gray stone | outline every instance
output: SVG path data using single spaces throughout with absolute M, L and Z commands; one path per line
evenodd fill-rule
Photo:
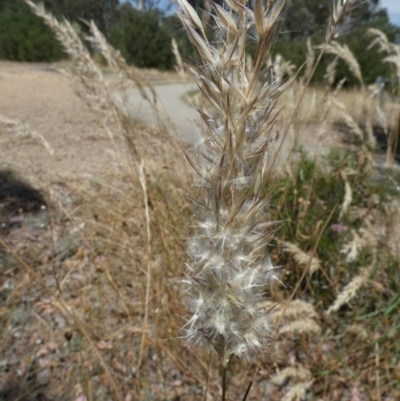
M 47 385 L 50 381 L 51 370 L 49 367 L 38 372 L 37 377 L 37 384 L 40 385 Z

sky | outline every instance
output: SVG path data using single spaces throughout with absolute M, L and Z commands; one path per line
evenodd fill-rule
M 380 0 L 380 4 L 382 8 L 386 8 L 387 9 L 390 21 L 394 24 L 400 26 L 400 0 Z M 166 4 L 170 4 L 170 0 L 161 0 L 161 4 L 165 3 Z
M 380 0 L 380 3 L 382 7 L 387 9 L 390 21 L 394 24 L 399 25 L 400 27 L 400 0 Z

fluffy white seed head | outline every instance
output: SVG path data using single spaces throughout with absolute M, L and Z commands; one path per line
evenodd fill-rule
M 266 300 L 269 283 L 278 280 L 278 274 L 267 254 L 267 247 L 274 234 L 275 224 L 269 217 L 269 204 L 262 192 L 268 177 L 267 160 L 269 145 L 275 136 L 274 126 L 277 114 L 274 108 L 278 98 L 291 80 L 274 79 L 271 65 L 266 64 L 276 28 L 276 23 L 284 4 L 284 0 L 277 0 L 272 7 L 265 11 L 262 0 L 257 0 L 254 12 L 242 2 L 226 0 L 224 7 L 214 4 L 216 39 L 211 46 L 206 37 L 204 31 L 186 2 L 180 1 L 180 15 L 189 37 L 199 52 L 203 61 L 191 69 L 208 106 L 200 111 L 200 128 L 195 134 L 195 142 L 187 156 L 200 178 L 198 185 L 200 195 L 196 201 L 197 209 L 197 225 L 194 236 L 188 241 L 187 250 L 189 258 L 187 283 L 188 304 L 191 314 L 185 326 L 187 343 L 197 343 L 205 339 L 227 360 L 233 354 L 243 358 L 249 358 L 263 350 L 268 341 L 270 329 L 268 314 L 263 306 Z M 251 35 L 256 39 L 256 50 L 251 67 L 247 66 L 246 49 L 247 38 Z

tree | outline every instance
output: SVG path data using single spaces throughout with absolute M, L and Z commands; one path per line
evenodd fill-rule
M 291 39 L 307 36 L 311 36 L 315 34 L 325 34 L 331 11 L 331 2 L 324 0 L 288 0 L 284 17 L 282 21 L 281 31 L 289 35 Z M 381 8 L 379 0 L 365 0 L 354 3 L 356 4 L 347 14 L 347 29 L 356 29 L 369 22 L 376 19 L 383 18 L 388 19 L 386 10 Z
M 64 54 L 60 45 L 49 28 L 45 25 L 41 19 L 33 14 L 28 6 L 22 0 L 4 1 L 0 2 L 0 58 L 18 61 L 53 61 L 61 58 Z
M 102 33 L 107 35 L 112 26 L 115 24 L 118 18 L 119 0 L 44 0 L 44 4 L 48 10 L 58 17 L 64 17 L 71 21 L 79 22 L 85 31 L 87 28 L 83 22 L 83 20 L 88 21 L 93 20 Z
M 172 37 L 170 30 L 162 22 L 160 15 L 157 11 L 140 11 L 134 8 L 129 3 L 125 3 L 120 10 L 120 21 L 110 32 L 110 39 L 112 44 L 121 51 L 128 63 L 132 63 L 139 67 L 169 69 L 173 67 L 174 63 L 174 58 L 171 47 Z
M 359 62 L 366 84 L 374 83 L 377 76 L 387 76 L 390 72 L 389 66 L 382 62 L 383 55 L 378 53 L 376 49 L 367 50 L 370 40 L 365 34 L 368 28 L 375 27 L 380 29 L 386 33 L 393 42 L 400 31 L 389 22 L 386 10 L 381 8 L 379 0 L 365 0 L 348 12 L 346 21 L 339 28 L 340 36 L 334 40 L 347 44 Z M 311 38 L 314 45 L 318 45 L 324 42 L 330 15 L 330 3 L 324 0 L 289 0 L 284 17 L 281 23 L 280 33 L 274 48 L 274 53 L 279 53 L 286 59 L 290 60 L 299 68 L 305 60 L 307 38 Z M 347 77 L 346 85 L 358 85 L 357 80 L 350 74 L 346 65 L 340 60 L 337 69 L 337 80 Z M 326 67 L 333 58 L 331 55 L 325 55 L 322 60 L 314 76 L 314 82 L 320 82 L 323 78 Z

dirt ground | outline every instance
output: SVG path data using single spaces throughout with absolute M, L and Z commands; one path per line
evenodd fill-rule
M 45 179 L 59 175 L 87 174 L 101 171 L 113 165 L 110 150 L 110 143 L 94 114 L 74 92 L 67 77 L 45 65 L 32 65 L 0 62 L 0 114 L 11 119 L 17 119 L 28 125 L 30 129 L 36 131 L 46 139 L 54 151 L 53 157 L 39 141 L 28 137 L 18 137 L 3 125 L 0 126 L 0 162 L 1 166 L 32 173 L 36 176 Z
M 143 203 L 135 201 L 141 198 L 140 187 L 131 189 L 128 178 L 122 177 L 110 141 L 96 116 L 74 92 L 68 78 L 46 65 L 0 62 L 0 115 L 10 119 L 17 119 L 42 136 L 54 151 L 52 156 L 41 140 L 12 130 L 4 124 L 0 124 L 0 170 L 13 170 L 22 180 L 41 190 L 52 203 L 44 205 L 33 189 L 0 174 L 0 189 L 6 193 L 13 186 L 13 196 L 0 199 L 0 401 L 33 400 L 59 400 L 116 399 L 110 377 L 96 360 L 96 352 L 105 353 L 106 363 L 122 381 L 117 378 L 119 390 L 127 400 L 132 399 L 130 391 L 136 372 L 129 367 L 136 357 L 131 350 L 136 345 L 138 328 L 132 326 L 131 314 L 126 312 L 125 291 L 131 292 L 134 286 L 132 272 L 141 273 L 144 246 L 141 238 L 142 232 L 130 227 L 142 227 Z M 118 223 L 110 215 L 122 212 L 112 189 L 103 190 L 102 186 L 106 181 L 121 191 L 126 190 L 126 207 L 131 215 L 124 223 L 130 233 L 128 238 L 111 237 L 110 233 Z M 135 250 L 125 260 L 128 268 L 123 266 L 118 245 L 97 245 L 95 250 L 87 233 L 89 221 L 97 222 L 107 233 L 108 241 L 126 242 L 123 249 Z M 61 289 L 63 298 L 79 319 L 90 327 L 90 337 L 97 345 L 88 353 L 86 339 L 76 332 L 74 321 L 52 294 L 58 291 L 56 287 Z M 141 290 L 134 290 L 127 301 L 135 317 L 144 299 Z M 99 266 L 106 260 L 112 263 L 113 273 L 103 282 L 105 270 Z M 28 202 L 22 206 L 18 199 L 21 191 Z M 81 384 L 90 376 L 90 389 Z M 120 278 L 127 286 L 124 291 L 119 284 Z M 91 373 L 87 376 L 81 374 L 87 367 Z M 95 234 L 89 227 L 89 235 Z M 114 340 L 120 345 L 114 346 Z

